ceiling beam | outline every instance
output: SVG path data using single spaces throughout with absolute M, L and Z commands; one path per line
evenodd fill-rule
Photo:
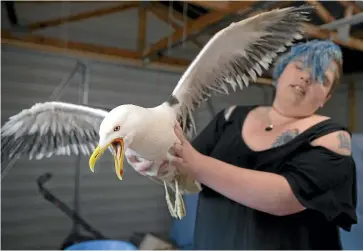
M 320 28 L 330 30 L 334 30 L 347 25 L 355 25 L 359 24 L 363 22 L 363 12 L 349 17 L 342 18 L 338 20 L 336 20 L 330 23 L 324 24 L 319 26 Z
M 140 58 L 140 53 L 133 51 L 84 43 L 78 42 L 68 41 L 36 35 L 30 35 L 20 38 L 12 36 L 10 32 L 2 29 L 1 40 L 2 44 L 17 46 L 24 48 L 33 49 L 74 56 L 83 56 L 99 60 L 104 60 L 123 63 L 129 65 L 153 69 L 156 69 L 180 73 L 184 72 L 191 62 L 191 61 L 182 59 L 163 57 L 157 61 L 152 62 L 145 66 Z M 261 77 L 256 80 L 255 84 L 271 85 L 273 80 Z
M 351 25 L 348 24 L 348 25 L 343 26 L 338 28 L 337 31 L 340 39 L 345 40 L 347 40 L 350 35 L 351 31 Z M 353 7 L 351 6 L 349 6 L 345 8 L 344 14 L 344 18 L 348 18 L 352 17 L 353 13 Z
M 363 11 L 362 8 L 355 3 L 350 1 L 339 1 L 339 2 L 342 6 L 346 8 L 350 6 L 353 8 L 353 14 L 357 14 Z
M 339 33 L 328 30 L 320 28 L 317 26 L 308 23 L 304 23 L 305 26 L 307 34 L 313 37 L 321 39 L 329 39 L 336 43 L 356 50 L 363 51 L 363 40 L 358 39 L 351 36 L 349 37 L 347 41 L 344 41 L 340 39 L 338 34 Z
M 138 8 L 138 31 L 137 44 L 138 52 L 141 53 L 143 52 L 146 47 L 147 35 L 147 7 L 143 6 L 145 5 L 140 4 Z
M 187 0 L 189 1 L 184 1 L 191 4 L 194 4 L 207 9 L 215 11 L 223 11 L 221 12 L 228 10 L 230 7 L 231 2 L 229 1 L 201 1 Z
M 184 70 L 190 64 L 189 60 L 180 59 L 174 58 L 164 57 L 145 66 L 140 58 L 141 58 L 141 54 L 136 51 L 134 51 L 91 44 L 64 40 L 36 35 L 31 34 L 20 37 L 13 36 L 10 32 L 2 29 L 1 40 L 2 45 L 9 45 L 18 46 L 23 48 L 36 49 L 38 50 L 66 54 L 72 56 L 83 56 L 95 59 L 107 60 L 121 62 L 125 64 L 147 68 L 151 68 L 179 72 Z
M 194 21 L 186 24 L 187 33 L 186 36 L 188 36 L 194 33 L 202 30 L 208 26 L 219 21 L 227 15 L 234 13 L 238 11 L 243 8 L 247 8 L 254 4 L 253 0 L 246 2 L 235 2 L 239 5 L 222 12 L 215 11 L 208 14 L 202 16 L 198 18 Z M 173 44 L 176 42 L 181 40 L 184 34 L 184 27 L 181 27 L 173 32 L 173 34 L 166 36 L 155 43 L 149 49 L 144 52 L 143 56 L 147 58 L 148 57 L 158 51 L 167 48 L 169 43 Z
M 182 26 L 178 24 L 174 21 L 169 18 L 169 14 L 167 9 L 159 7 L 160 3 L 152 2 L 149 8 L 149 11 L 154 14 L 157 18 L 171 26 L 174 30 L 181 28 Z M 199 48 L 202 48 L 204 45 L 204 43 L 198 41 L 198 39 L 194 38 L 190 40 Z M 186 22 L 190 22 L 188 18 Z
M 91 18 L 98 17 L 127 10 L 138 6 L 139 4 L 136 2 L 123 2 L 122 4 L 118 4 L 114 6 L 104 8 L 85 12 L 79 13 L 74 15 L 70 15 L 70 16 L 47 20 L 33 23 L 26 26 L 27 29 L 32 32 L 37 30 L 56 26 L 62 25 L 66 23 L 75 22 Z
M 310 5 L 314 7 L 315 7 L 317 14 L 325 23 L 329 23 L 334 21 L 335 19 L 330 13 L 322 4 L 315 0 L 307 0 L 306 2 Z

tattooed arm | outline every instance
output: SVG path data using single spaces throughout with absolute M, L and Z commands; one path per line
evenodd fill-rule
M 348 156 L 352 154 L 351 149 L 351 137 L 349 133 L 345 131 L 337 131 L 324 136 L 319 138 L 312 142 L 312 145 L 317 146 L 321 146 L 326 148 L 334 152 L 342 155 L 346 155 Z

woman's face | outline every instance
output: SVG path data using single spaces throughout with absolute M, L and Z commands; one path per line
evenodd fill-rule
M 281 107 L 281 104 L 284 108 L 295 110 L 296 116 L 307 116 L 313 114 L 317 110 L 324 105 L 326 101 L 330 98 L 330 91 L 334 82 L 338 68 L 336 63 L 332 62 L 324 74 L 323 83 L 318 82 L 313 80 L 311 76 L 311 69 L 304 68 L 304 62 L 297 60 L 291 62 L 286 66 L 277 83 L 275 100 Z

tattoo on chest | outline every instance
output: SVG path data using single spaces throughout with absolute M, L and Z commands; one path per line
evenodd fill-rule
M 345 134 L 341 133 L 339 133 L 338 136 L 340 144 L 339 146 L 342 150 L 343 149 L 351 150 L 351 147 L 350 142 L 348 138 Z
M 281 135 L 277 137 L 276 141 L 272 144 L 273 147 L 277 147 L 285 144 L 293 139 L 300 134 L 298 129 L 289 129 L 281 134 Z

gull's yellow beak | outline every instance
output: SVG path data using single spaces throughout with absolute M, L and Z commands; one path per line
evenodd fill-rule
M 121 139 L 117 139 L 115 140 L 109 144 L 103 147 L 100 147 L 100 145 L 98 145 L 92 154 L 89 160 L 89 165 L 92 172 L 94 172 L 94 168 L 95 164 L 100 157 L 111 144 L 114 150 L 114 153 L 113 153 L 115 165 L 115 169 L 117 176 L 120 180 L 122 180 L 123 170 L 124 150 L 124 141 Z

